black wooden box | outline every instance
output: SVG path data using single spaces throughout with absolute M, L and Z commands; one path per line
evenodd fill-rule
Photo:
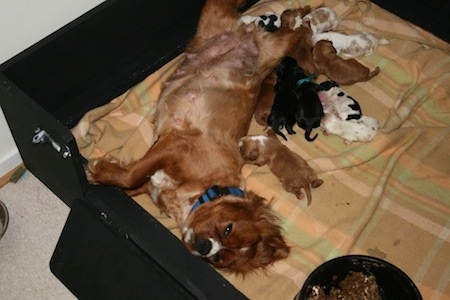
M 246 298 L 208 264 L 189 253 L 181 242 L 155 219 L 119 189 L 102 186 L 91 186 L 87 183 L 83 168 L 84 159 L 80 154 L 70 130 L 88 110 L 106 103 L 127 90 L 183 51 L 186 44 L 194 33 L 199 14 L 204 1 L 196 0 L 170 0 L 162 1 L 134 0 L 109 0 L 0 66 L 0 102 L 25 166 L 72 209 L 50 263 L 51 271 L 80 299 L 242 299 Z
M 155 219 L 119 189 L 102 186 L 91 186 L 87 183 L 83 168 L 84 159 L 80 154 L 70 130 L 88 110 L 106 103 L 124 92 L 182 52 L 194 31 L 204 0 L 169 0 L 163 1 L 135 0 L 108 0 L 104 3 L 0 66 L 0 103 L 26 167 L 72 209 L 50 263 L 51 271 L 80 299 L 244 299 L 246 298 L 209 265 L 188 253 L 182 243 Z M 377 4 L 433 32 L 445 40 L 449 40 L 448 14 L 449 6 L 441 0 L 435 0 L 423 11 L 419 2 L 409 2 L 407 7 L 395 5 L 385 0 L 375 0 Z

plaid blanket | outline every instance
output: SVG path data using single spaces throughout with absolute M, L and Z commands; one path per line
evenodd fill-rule
M 424 299 L 450 299 L 450 161 L 450 45 L 419 28 L 386 11 L 369 1 L 349 1 L 326 0 L 324 4 L 337 12 L 341 19 L 337 32 L 353 33 L 364 30 L 389 40 L 389 46 L 379 46 L 376 54 L 357 59 L 371 69 L 380 66 L 381 73 L 370 81 L 343 87 L 346 92 L 358 100 L 364 113 L 379 120 L 382 128 L 372 142 L 346 145 L 340 137 L 321 135 L 312 143 L 305 141 L 302 133 L 290 136 L 286 145 L 307 160 L 325 182 L 321 187 L 313 190 L 313 200 L 310 206 L 284 191 L 279 181 L 272 175 L 267 167 L 245 166 L 242 171 L 246 178 L 248 188 L 269 199 L 274 199 L 273 208 L 279 216 L 287 241 L 293 247 L 290 256 L 269 269 L 268 274 L 255 274 L 242 278 L 228 274 L 222 274 L 250 299 L 292 299 L 312 270 L 325 261 L 346 254 L 367 254 L 385 259 L 402 269 L 417 285 Z M 109 155 L 125 162 L 140 158 L 152 143 L 152 121 L 161 84 L 183 59 L 181 55 L 118 98 L 87 113 L 77 126 L 72 130 L 82 154 L 88 159 Z M 270 11 L 281 13 L 285 8 L 309 5 L 318 7 L 323 1 L 275 0 L 259 2 L 245 13 L 256 16 Z M 181 236 L 174 222 L 160 213 L 147 196 L 141 195 L 134 199 L 175 234 Z M 264 131 L 254 120 L 248 134 L 258 134 Z M 319 77 L 318 82 L 326 79 Z

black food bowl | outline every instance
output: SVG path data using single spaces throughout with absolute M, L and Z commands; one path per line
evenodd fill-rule
M 294 300 L 305 300 L 309 297 L 314 286 L 324 287 L 327 294 L 333 287 L 338 289 L 340 283 L 351 271 L 356 272 L 361 272 L 367 276 L 373 275 L 376 279 L 381 299 L 386 300 L 422 300 L 421 295 L 414 283 L 405 273 L 395 266 L 381 259 L 369 256 L 359 255 L 349 255 L 335 258 L 324 263 L 315 269 L 308 277 L 299 293 Z
M 0 200 L 0 239 L 1 239 L 5 232 L 8 226 L 9 218 L 8 211 L 5 204 Z

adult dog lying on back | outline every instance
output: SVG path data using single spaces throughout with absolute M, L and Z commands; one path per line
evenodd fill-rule
M 175 220 L 181 230 L 184 243 L 191 252 L 204 258 L 217 267 L 233 272 L 244 273 L 263 268 L 288 255 L 289 251 L 268 202 L 251 191 L 243 191 L 246 183 L 240 172 L 244 162 L 238 151 L 238 140 L 247 134 L 251 119 L 254 112 L 261 82 L 299 41 L 298 35 L 288 28 L 281 28 L 273 33 L 266 32 L 258 26 L 240 24 L 237 8 L 244 4 L 244 0 L 207 0 L 202 11 L 195 36 L 186 50 L 185 60 L 165 84 L 159 99 L 155 121 L 156 140 L 143 158 L 126 165 L 106 159 L 90 161 L 87 168 L 87 176 L 91 183 L 112 185 L 121 187 L 130 195 L 148 193 L 157 206 Z

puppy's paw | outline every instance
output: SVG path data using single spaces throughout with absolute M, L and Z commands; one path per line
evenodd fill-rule
M 295 192 L 295 196 L 298 197 L 296 198 L 300 200 L 304 198 L 304 194 L 300 191 L 296 193 Z

